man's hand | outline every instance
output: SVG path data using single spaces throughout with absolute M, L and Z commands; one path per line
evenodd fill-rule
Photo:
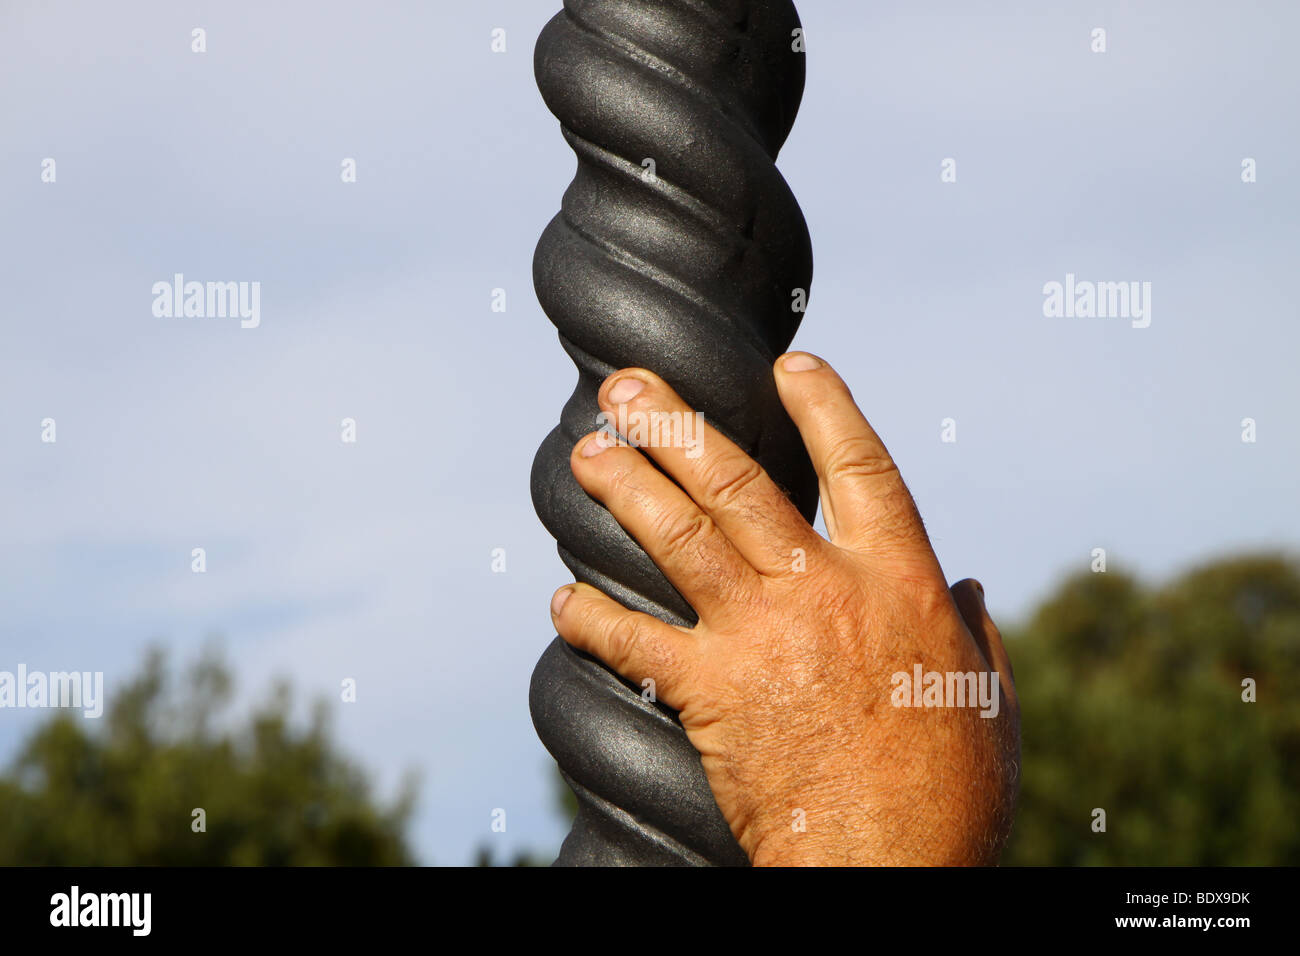
M 715 797 L 736 838 L 755 864 L 983 864 L 994 863 L 1008 835 L 1018 782 L 1019 716 L 1010 663 L 977 582 L 966 580 L 949 589 L 910 494 L 887 451 L 837 374 L 823 362 L 801 352 L 777 361 L 775 377 L 783 403 L 802 435 L 818 476 L 829 541 L 816 534 L 760 466 L 718 432 L 707 426 L 695 451 L 681 441 L 657 442 L 644 450 L 673 480 L 660 473 L 640 451 L 594 432 L 576 445 L 570 464 L 579 483 L 633 535 L 699 615 L 695 629 L 678 628 L 625 608 L 593 587 L 566 585 L 552 599 L 552 614 L 559 635 L 637 683 L 652 677 L 658 697 L 676 710 L 701 759 Z M 609 377 L 600 390 L 600 408 L 609 413 L 691 412 L 665 382 L 646 370 L 628 369 Z M 955 707 L 954 691 L 969 689 L 974 699 Z M 911 687 L 916 674 L 943 674 L 942 687 L 930 677 Z M 987 688 L 983 707 L 972 684 Z

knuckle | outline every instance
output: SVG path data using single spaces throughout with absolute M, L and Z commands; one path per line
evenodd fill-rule
M 627 669 L 640 636 L 642 628 L 635 618 L 625 615 L 620 615 L 607 620 L 604 630 L 604 645 L 610 658 L 605 662 L 616 670 L 623 672 Z
M 712 508 L 725 508 L 733 504 L 763 476 L 763 470 L 752 458 L 741 461 L 731 458 L 723 458 L 710 465 L 705 473 L 703 483 L 708 504 Z
M 690 515 L 685 515 L 670 513 L 660 518 L 659 534 L 666 547 L 675 552 L 682 552 L 698 546 L 710 536 L 714 529 L 714 523 L 707 515 L 698 512 Z
M 877 477 L 897 474 L 897 468 L 892 458 L 875 443 L 862 436 L 853 435 L 839 437 L 831 443 L 825 455 L 825 473 L 827 481 L 835 481 L 847 478 Z

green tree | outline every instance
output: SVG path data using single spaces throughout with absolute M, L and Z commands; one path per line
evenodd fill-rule
M 325 705 L 318 702 L 307 727 L 296 728 L 290 718 L 290 689 L 284 684 L 242 724 L 216 728 L 231 693 L 231 676 L 218 658 L 208 653 L 177 683 L 159 651 L 150 654 L 140 675 L 114 696 L 102 724 L 61 714 L 39 728 L 22 748 L 14 764 L 0 780 L 0 865 L 410 865 L 405 833 L 415 791 L 409 780 L 391 807 L 376 806 L 361 771 L 336 752 L 330 738 Z M 206 832 L 196 832 L 194 810 L 204 811 Z
M 1283 556 L 1258 555 L 1223 560 L 1191 572 L 1163 587 L 1149 588 L 1121 573 L 1082 574 L 1066 581 L 1023 628 L 1009 629 L 1006 635 L 1022 707 L 1022 787 L 1015 828 L 1003 864 L 1114 865 L 1295 865 L 1300 862 L 1300 629 L 1300 568 Z M 1093 832 L 1094 810 L 1106 811 L 1106 832 Z M 1256 702 L 1243 701 L 1246 679 L 1254 680 Z

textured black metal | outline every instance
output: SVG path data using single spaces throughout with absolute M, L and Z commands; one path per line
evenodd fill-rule
M 532 493 L 536 509 L 576 578 L 603 589 L 626 605 L 677 624 L 694 624 L 695 612 L 609 514 L 580 488 L 569 469 L 569 453 L 577 439 L 597 428 L 597 391 L 604 378 L 621 367 L 647 367 L 666 379 L 692 407 L 760 462 L 811 522 L 817 505 L 817 483 L 802 444 L 775 391 L 771 365 L 793 339 L 812 274 L 811 245 L 802 213 L 774 163 L 797 113 L 806 75 L 796 10 L 788 0 L 570 0 L 542 32 L 534 54 L 538 86 L 578 158 L 577 174 L 535 251 L 534 280 L 540 302 L 579 370 L 579 384 L 533 462 Z M 748 862 L 713 800 L 700 760 L 671 711 L 557 638 L 544 653 L 533 675 L 529 702 L 537 731 L 577 795 L 580 810 L 556 864 L 744 865 Z

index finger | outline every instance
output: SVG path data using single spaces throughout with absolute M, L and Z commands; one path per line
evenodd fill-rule
M 613 424 L 629 430 L 625 434 L 674 479 L 711 519 L 751 566 L 764 575 L 778 576 L 792 571 L 795 548 L 810 549 L 823 542 L 773 480 L 757 462 L 692 410 L 664 380 L 644 369 L 626 369 L 608 378 L 599 391 L 600 403 Z M 637 426 L 642 426 L 643 440 L 637 441 Z

